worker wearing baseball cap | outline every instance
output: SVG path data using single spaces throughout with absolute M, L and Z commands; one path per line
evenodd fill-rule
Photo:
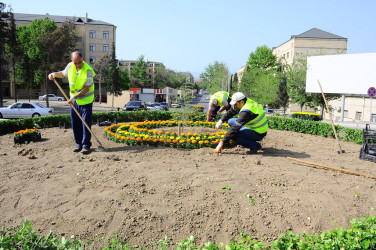
M 262 148 L 259 142 L 266 136 L 268 128 L 267 118 L 262 107 L 256 102 L 248 98 L 241 92 L 237 92 L 232 95 L 230 103 L 231 107 L 221 120 L 218 121 L 215 127 L 219 130 L 223 122 L 226 122 L 231 126 L 224 137 L 213 152 L 217 153 L 221 152 L 224 144 L 232 139 L 242 146 L 251 149 L 246 153 L 250 154 L 254 154 Z M 239 113 L 239 118 L 231 118 Z
M 211 122 L 215 121 L 217 114 L 222 112 L 225 110 L 229 110 L 231 106 L 230 105 L 231 98 L 229 97 L 229 93 L 225 91 L 219 91 L 217 92 L 211 96 L 207 113 L 207 122 Z

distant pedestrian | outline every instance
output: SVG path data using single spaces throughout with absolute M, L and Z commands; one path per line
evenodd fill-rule
M 231 100 L 229 96 L 229 93 L 225 91 L 219 91 L 212 95 L 209 102 L 209 105 L 207 113 L 207 122 L 211 122 L 215 121 L 216 116 L 225 110 L 229 110 L 231 106 L 229 104 Z
M 94 81 L 95 71 L 85 62 L 81 53 L 76 51 L 71 54 L 71 61 L 63 71 L 55 72 L 52 73 L 48 76 L 51 81 L 57 78 L 69 77 L 68 78 L 70 89 L 70 100 L 68 101 L 69 105 L 74 106 L 88 126 L 91 128 L 92 120 L 92 109 L 94 98 Z M 71 108 L 71 120 L 75 143 L 77 147 L 73 149 L 73 152 L 78 152 L 82 151 L 83 154 L 89 154 L 92 143 L 91 142 L 91 134 L 79 117 L 74 111 L 72 107 Z
M 221 120 L 219 120 L 215 126 L 217 130 L 221 127 L 222 123 L 227 121 L 227 123 L 231 126 L 224 137 L 213 152 L 217 153 L 221 152 L 224 144 L 225 143 L 232 139 L 242 146 L 251 149 L 246 153 L 250 154 L 254 154 L 262 148 L 259 142 L 266 136 L 268 128 L 267 118 L 262 107 L 256 102 L 248 98 L 241 92 L 232 94 L 231 107 Z M 239 118 L 231 118 L 238 114 L 239 114 Z

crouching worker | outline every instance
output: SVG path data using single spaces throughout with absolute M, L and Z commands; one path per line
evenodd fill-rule
M 229 96 L 229 93 L 225 91 L 219 91 L 212 95 L 210 101 L 209 100 L 209 105 L 207 113 L 207 122 L 211 122 L 215 121 L 217 114 L 222 112 L 225 110 L 229 110 L 231 106 L 229 104 L 231 100 Z
M 224 137 L 213 152 L 214 153 L 218 153 L 222 151 L 223 145 L 231 139 L 235 141 L 242 146 L 250 149 L 246 154 L 254 154 L 262 148 L 259 142 L 266 136 L 268 128 L 267 118 L 261 106 L 253 100 L 246 98 L 244 94 L 238 91 L 237 93 L 233 94 L 230 103 L 231 107 L 221 120 L 219 120 L 215 126 L 217 130 L 221 127 L 222 123 L 227 121 L 227 123 L 231 126 Z M 239 118 L 231 118 L 239 113 Z

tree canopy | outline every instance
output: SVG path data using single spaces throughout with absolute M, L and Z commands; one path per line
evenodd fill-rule
M 224 63 L 220 63 L 216 61 L 212 64 L 210 64 L 206 67 L 204 72 L 200 74 L 200 77 L 203 87 L 204 88 L 212 94 L 218 91 L 225 90 L 227 91 L 228 89 L 229 71 L 227 67 Z

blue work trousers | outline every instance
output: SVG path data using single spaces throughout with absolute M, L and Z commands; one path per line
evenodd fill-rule
M 254 131 L 250 129 L 246 129 L 243 127 L 242 127 L 237 135 L 234 139 L 237 143 L 246 148 L 252 149 L 256 149 L 259 143 L 256 141 L 260 141 L 265 137 L 260 135 Z M 232 118 L 227 121 L 231 128 L 235 123 L 237 119 L 236 118 Z
M 91 134 L 82 121 L 73 109 L 71 106 L 71 121 L 74 137 L 75 142 L 77 146 L 77 147 L 90 148 L 92 144 L 91 143 Z M 90 129 L 91 129 L 92 121 L 92 103 L 84 105 L 78 105 L 75 101 L 74 106 L 85 122 L 86 122 Z

